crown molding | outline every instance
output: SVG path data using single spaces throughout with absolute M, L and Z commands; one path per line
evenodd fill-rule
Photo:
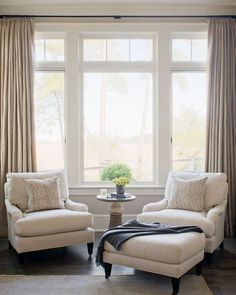
M 111 4 L 97 4 L 93 5 L 89 4 L 63 4 L 53 5 L 47 4 L 49 5 L 0 5 L 0 14 L 3 15 L 69 15 L 67 16 L 76 15 L 98 15 L 148 15 L 164 15 L 195 15 L 199 16 L 206 15 L 231 15 L 236 13 L 236 6 L 230 5 L 190 5 L 180 4 L 176 5 L 166 4 L 167 5 L 159 4 Z

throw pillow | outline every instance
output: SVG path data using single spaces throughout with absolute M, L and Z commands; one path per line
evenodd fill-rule
M 7 189 L 6 191 L 8 195 L 8 198 L 11 204 L 16 206 L 23 212 L 27 210 L 28 208 L 28 200 L 29 200 L 27 191 L 26 190 L 26 184 L 24 180 L 25 179 L 43 179 L 50 178 L 55 176 L 59 176 L 60 178 L 59 182 L 61 199 L 63 200 L 67 200 L 69 196 L 66 173 L 65 171 L 57 170 L 59 171 L 37 172 L 14 173 L 11 173 L 11 172 L 7 174 Z
M 172 186 L 170 199 L 168 202 L 168 208 L 173 209 L 180 209 L 194 211 L 203 211 L 203 199 L 207 178 L 207 177 L 196 179 L 186 180 L 172 177 Z
M 59 180 L 59 176 L 55 176 L 55 177 L 44 179 L 23 179 L 26 183 L 26 190 L 28 194 L 29 198 L 28 204 L 28 208 L 25 212 L 27 213 L 32 212 L 53 209 L 59 209 L 64 208 L 64 205 L 61 199 L 60 195 Z

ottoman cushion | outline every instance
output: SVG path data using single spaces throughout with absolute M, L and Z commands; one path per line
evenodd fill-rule
M 148 260 L 153 261 L 171 264 L 180 264 L 184 262 L 199 253 L 204 249 L 205 245 L 205 236 L 203 233 L 189 232 L 190 233 L 174 234 L 151 235 L 135 237 L 125 242 L 122 246 L 120 251 L 118 251 L 112 246 L 107 242 L 105 242 L 105 251 L 116 253 L 127 256 L 131 257 L 140 258 Z

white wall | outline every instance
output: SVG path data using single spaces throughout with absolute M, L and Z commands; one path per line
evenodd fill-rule
M 96 195 L 99 194 L 99 189 L 95 190 L 93 195 L 80 195 L 80 196 L 76 194 L 76 189 L 70 189 L 70 198 L 75 201 L 85 203 L 88 205 L 90 212 L 94 214 L 94 228 L 99 231 L 103 230 L 107 228 L 109 223 L 109 211 L 110 203 L 106 202 L 99 201 L 96 199 Z M 128 220 L 132 218 L 136 218 L 137 215 L 142 212 L 142 209 L 144 205 L 151 202 L 155 202 L 163 198 L 164 189 L 159 189 L 158 195 L 143 195 L 137 194 L 136 200 L 129 202 L 124 202 L 123 204 L 124 210 L 124 214 L 123 219 L 124 221 Z M 128 191 L 133 193 L 132 188 Z

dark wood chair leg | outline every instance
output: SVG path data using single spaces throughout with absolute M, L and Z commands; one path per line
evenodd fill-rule
M 22 253 L 17 253 L 17 256 L 19 264 L 22 265 L 24 264 L 24 254 Z
M 205 253 L 207 265 L 208 265 L 208 268 L 211 268 L 212 264 L 212 253 Z
M 224 250 L 224 242 L 223 240 L 219 247 L 221 250 Z
M 9 240 L 8 241 L 8 249 L 11 250 L 13 249 L 13 247 Z
M 172 276 L 171 280 L 172 278 L 172 287 L 173 291 L 172 295 L 176 295 L 179 291 L 180 282 L 180 278 L 173 278 Z
M 87 246 L 88 254 L 91 256 L 93 252 L 93 249 L 94 243 L 88 243 Z
M 196 275 L 198 276 L 201 275 L 202 269 L 202 261 L 198 263 L 195 267 L 196 271 Z
M 111 274 L 112 264 L 108 263 L 104 263 L 105 274 L 105 278 L 108 279 L 109 278 Z

